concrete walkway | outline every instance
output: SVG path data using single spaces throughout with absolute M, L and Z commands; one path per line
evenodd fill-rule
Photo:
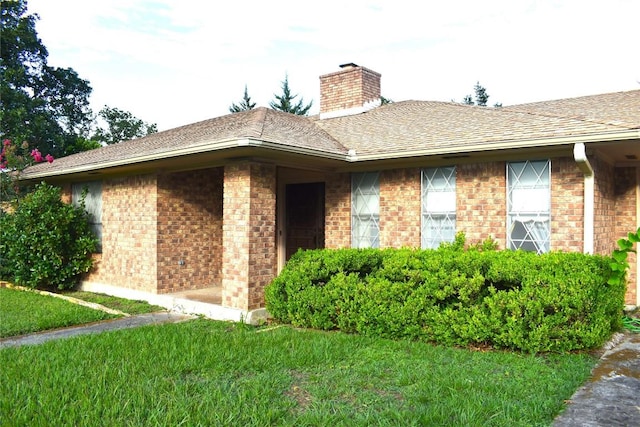
M 60 329 L 4 339 L 0 339 L 0 349 L 10 347 L 15 347 L 25 345 L 34 345 L 43 343 L 48 341 L 82 335 L 97 333 L 114 330 L 125 329 L 152 324 L 174 323 L 192 319 L 194 316 L 169 312 L 155 312 L 127 317 Z
M 598 364 L 592 373 L 591 379 L 580 388 L 572 397 L 565 411 L 557 417 L 553 425 L 555 427 L 621 427 L 640 426 L 640 334 L 626 333 L 617 334 L 610 348 L 606 350 Z

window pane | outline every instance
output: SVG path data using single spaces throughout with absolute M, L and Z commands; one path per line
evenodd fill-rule
M 72 203 L 77 206 L 79 206 L 83 193 L 86 191 L 84 202 L 85 209 L 89 215 L 89 225 L 91 229 L 98 238 L 98 252 L 101 252 L 102 248 L 102 183 L 99 181 L 92 181 L 94 182 L 89 182 L 74 184 L 72 186 Z
M 379 191 L 379 173 L 374 172 L 372 173 L 358 173 L 352 174 L 352 246 L 357 248 L 374 247 L 379 247 L 379 204 L 380 200 Z
M 455 212 L 456 202 L 456 196 L 455 192 L 435 192 L 431 191 L 426 193 L 426 207 L 428 212 Z
M 513 249 L 520 249 L 542 253 L 550 251 L 550 160 L 540 161 L 515 162 L 507 164 L 508 205 L 507 226 L 508 248 Z
M 353 241 L 352 246 L 356 248 L 374 248 L 379 247 L 379 227 L 377 218 L 369 217 L 357 217 L 357 221 L 354 221 L 353 230 Z
M 520 188 L 512 190 L 511 207 L 512 212 L 548 212 L 550 200 L 548 188 L 546 189 L 532 188 L 523 189 L 525 188 Z
M 363 194 L 359 194 L 357 198 L 356 196 L 353 201 L 355 211 L 360 215 L 366 215 L 364 214 L 374 215 L 378 214 L 379 208 L 379 195 Z
M 423 219 L 424 223 L 422 231 L 422 243 L 423 248 L 435 249 L 439 247 L 442 242 L 453 242 L 455 238 L 456 226 L 455 228 L 456 220 L 455 215 L 428 215 Z
M 438 248 L 442 242 L 451 242 L 455 239 L 456 225 L 456 167 L 444 167 L 442 168 L 427 168 L 422 170 L 422 222 L 421 239 L 423 248 Z

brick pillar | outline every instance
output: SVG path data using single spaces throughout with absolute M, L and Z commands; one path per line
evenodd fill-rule
M 264 307 L 264 287 L 275 277 L 277 269 L 276 230 L 276 166 L 251 163 L 244 163 L 224 166 L 223 222 L 222 289 L 222 305 L 247 310 Z

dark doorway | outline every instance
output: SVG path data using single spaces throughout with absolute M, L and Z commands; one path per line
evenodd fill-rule
M 286 184 L 286 261 L 299 249 L 311 249 L 324 248 L 324 215 L 325 188 L 324 183 L 306 183 L 302 184 Z

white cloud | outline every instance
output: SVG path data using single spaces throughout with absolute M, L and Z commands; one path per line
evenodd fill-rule
M 319 75 L 337 70 L 340 63 L 354 62 L 382 73 L 382 95 L 397 100 L 409 99 L 460 100 L 479 80 L 488 90 L 491 102 L 515 103 L 639 88 L 640 72 L 637 26 L 640 3 L 633 0 L 588 1 L 532 0 L 521 2 L 505 0 L 432 2 L 367 0 L 304 2 L 290 0 L 227 2 L 148 0 L 113 0 L 106 2 L 74 0 L 28 0 L 29 10 L 42 16 L 36 28 L 50 54 L 50 64 L 73 68 L 93 86 L 92 104 L 96 110 L 106 104 L 131 111 L 135 115 L 164 129 L 227 113 L 229 104 L 239 101 L 246 83 L 253 101 L 266 107 L 287 72 L 293 91 L 318 104 Z

